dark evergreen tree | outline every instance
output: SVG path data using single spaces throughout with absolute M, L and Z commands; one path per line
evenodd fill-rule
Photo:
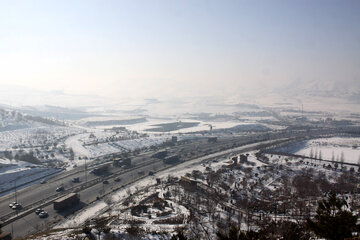
M 187 240 L 187 238 L 184 234 L 184 233 L 183 229 L 177 229 L 177 233 L 176 234 L 172 236 L 170 240 Z
M 239 230 L 236 226 L 232 226 L 229 230 L 230 231 L 225 233 L 220 231 L 219 231 L 216 233 L 218 238 L 218 240 L 251 240 L 266 239 L 264 238 L 259 238 L 259 234 L 257 232 L 251 231 L 245 232 L 239 231 Z
M 347 205 L 346 201 L 341 199 L 337 198 L 336 194 L 332 192 L 329 196 L 327 200 L 326 199 L 319 201 L 317 210 L 316 215 L 314 220 L 310 219 L 307 220 L 308 225 L 311 230 L 318 236 L 324 238 L 332 240 L 342 240 L 347 237 L 351 237 L 353 231 L 355 231 L 357 227 L 356 223 L 357 221 L 357 217 L 353 215 L 350 211 L 344 210 Z
M 90 222 L 89 221 L 85 221 L 84 225 L 82 229 L 82 232 L 86 234 L 88 236 L 92 235 L 91 234 L 92 227 L 91 229 L 90 224 Z

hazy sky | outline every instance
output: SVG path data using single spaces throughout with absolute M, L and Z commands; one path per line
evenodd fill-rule
M 13 84 L 43 90 L 59 90 L 73 94 L 95 94 L 104 96 L 161 97 L 203 95 L 240 94 L 248 88 L 280 86 L 295 81 L 337 81 L 360 82 L 360 0 L 345 0 L 253 1 L 199 1 L 172 0 L 156 1 L 92 1 L 88 0 L 50 1 L 30 1 L 0 0 L 0 84 Z

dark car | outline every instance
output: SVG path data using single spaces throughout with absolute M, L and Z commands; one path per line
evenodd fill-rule
M 44 211 L 43 211 L 38 214 L 40 218 L 47 218 L 48 217 L 48 213 Z
M 62 186 L 60 186 L 56 188 L 56 191 L 59 192 L 64 191 L 64 187 Z
M 74 183 L 76 183 L 80 182 L 80 178 L 78 177 L 76 177 L 72 179 L 73 184 Z

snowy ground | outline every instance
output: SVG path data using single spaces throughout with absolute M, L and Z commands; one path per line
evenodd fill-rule
M 150 137 L 146 137 L 135 139 L 124 140 L 102 143 L 101 143 L 90 145 L 84 147 L 88 153 L 88 157 L 95 158 L 106 154 L 117 153 L 127 151 L 132 151 L 136 149 L 140 149 L 160 144 L 168 140 L 169 140 L 169 136 L 152 136 Z
M 83 130 L 75 128 L 64 127 L 52 126 L 38 126 L 40 127 L 35 127 L 20 129 L 9 131 L 4 131 L 0 132 L 0 151 L 6 150 L 10 149 L 14 147 L 28 147 L 36 145 L 42 145 L 46 142 L 54 142 L 54 140 L 62 138 L 70 135 L 76 133 L 78 133 Z
M 88 156 L 88 157 L 90 156 L 90 152 L 84 147 L 82 142 L 80 140 L 82 137 L 90 135 L 87 133 L 83 133 L 85 134 L 80 134 L 73 136 L 70 137 L 66 139 L 65 144 L 68 148 L 72 148 L 74 152 L 78 154 L 79 155 Z
M 145 122 L 131 124 L 115 125 L 99 126 L 96 128 L 109 129 L 115 127 L 124 127 L 131 131 L 136 131 L 140 133 L 152 133 L 157 134 L 162 133 L 157 131 L 150 131 L 158 124 L 162 124 L 178 122 L 188 123 L 193 122 L 198 122 L 199 124 L 195 126 L 191 127 L 182 128 L 178 130 L 168 131 L 166 133 L 174 134 L 195 132 L 204 131 L 210 131 L 210 124 L 214 130 L 231 128 L 240 125 L 249 125 L 258 123 L 259 120 L 269 120 L 269 117 L 247 117 L 231 120 L 206 121 L 196 119 L 188 118 L 178 118 L 172 117 L 174 118 L 146 118 Z M 282 127 L 270 125 L 265 125 L 272 129 L 279 129 Z
M 325 159 L 330 160 L 342 161 L 350 163 L 360 164 L 360 138 L 352 138 L 335 137 L 331 138 L 322 138 L 305 141 L 293 144 L 277 149 L 279 151 L 312 157 Z
M 215 129 L 230 128 L 244 123 L 232 121 L 230 122 L 207 122 L 191 119 L 180 119 L 177 121 L 186 122 L 199 122 L 199 124 L 198 125 L 193 127 L 185 128 L 178 130 L 168 132 L 173 134 L 180 133 L 185 133 L 201 131 L 208 131 L 210 130 L 210 126 L 208 125 L 212 125 L 214 130 Z M 128 129 L 140 132 L 152 132 L 146 130 L 150 129 L 154 128 L 154 125 L 159 124 L 170 123 L 176 121 L 175 119 L 168 120 L 150 119 L 148 121 L 140 124 L 126 125 L 125 127 Z

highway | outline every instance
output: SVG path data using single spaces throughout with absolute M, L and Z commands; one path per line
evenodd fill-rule
M 87 180 L 88 184 L 85 183 L 85 175 L 84 166 L 80 166 L 76 169 L 60 174 L 50 180 L 45 184 L 36 184 L 21 190 L 17 192 L 17 201 L 23 205 L 24 209 L 18 213 L 21 216 L 18 220 L 15 212 L 8 206 L 10 202 L 14 201 L 14 193 L 0 198 L 0 214 L 1 220 L 5 222 L 4 231 L 14 232 L 14 237 L 23 237 L 34 232 L 42 231 L 57 222 L 61 221 L 64 217 L 54 211 L 51 203 L 55 199 L 69 192 L 79 192 L 82 204 L 85 206 L 95 201 L 103 196 L 139 179 L 139 172 L 143 172 L 144 176 L 148 175 L 149 171 L 156 171 L 172 166 L 165 164 L 161 159 L 157 159 L 150 157 L 157 151 L 149 151 L 136 156 L 131 156 L 133 168 L 125 169 L 114 167 L 110 167 L 110 174 L 106 177 L 110 184 L 103 184 L 103 177 L 87 173 Z M 240 152 L 254 150 L 265 147 L 276 145 L 291 140 L 299 140 L 303 138 L 293 136 L 297 135 L 292 132 L 287 133 L 279 132 L 274 133 L 258 134 L 220 138 L 217 143 L 210 143 L 205 139 L 201 139 L 183 143 L 179 143 L 174 146 L 166 148 L 173 154 L 178 154 L 183 161 L 195 161 L 199 162 L 222 156 L 226 156 L 235 152 Z M 45 219 L 41 219 L 33 212 L 37 207 L 42 207 L 49 213 L 49 217 Z M 64 185 L 65 193 L 58 193 L 54 190 L 60 185 Z M 81 183 L 71 183 L 73 177 L 80 177 Z M 119 177 L 123 180 L 115 183 L 114 179 Z M 321 132 L 322 135 L 327 132 Z M 275 139 L 270 142 L 269 139 Z M 92 168 L 88 168 L 88 172 Z
M 53 209 L 53 205 L 50 204 L 42 208 L 49 213 L 49 217 L 42 219 L 33 212 L 11 223 L 4 227 L 4 231 L 13 231 L 14 238 L 23 237 L 35 232 L 42 231 L 53 224 L 65 218 L 67 216 L 60 215 Z M 85 206 L 97 200 L 97 197 L 110 193 L 115 189 L 132 182 L 135 178 L 136 180 L 139 176 L 138 171 L 144 171 L 145 174 L 148 174 L 148 169 L 155 170 L 159 168 L 164 166 L 161 160 L 157 162 L 141 168 L 136 170 L 130 171 L 121 175 L 122 180 L 120 182 L 116 182 L 112 180 L 109 180 L 109 184 L 103 184 L 102 181 L 87 188 L 79 192 L 81 200 L 81 204 Z
M 19 190 L 16 195 L 17 201 L 22 204 L 24 210 L 43 199 L 46 200 L 57 195 L 65 195 L 61 192 L 57 194 L 56 189 L 60 185 L 64 186 L 66 192 L 70 189 L 78 186 L 85 185 L 85 176 L 84 165 L 76 169 L 60 174 L 53 178 L 49 180 L 44 184 L 35 184 L 23 189 Z M 11 202 L 15 201 L 15 194 L 14 193 L 6 195 L 0 198 L 0 215 L 2 221 L 7 221 L 3 217 L 9 214 L 14 214 L 14 210 L 13 210 L 8 206 Z M 88 173 L 92 169 L 99 166 L 95 166 L 93 167 L 89 167 L 87 173 L 87 182 L 91 183 L 92 181 L 97 180 L 102 182 L 102 177 Z M 147 153 L 137 157 L 132 158 L 133 165 L 137 166 L 142 162 L 144 158 L 150 158 L 151 153 Z M 114 167 L 110 169 L 110 173 L 115 175 L 124 171 L 123 169 Z M 73 183 L 71 180 L 75 177 L 80 177 L 80 183 Z

